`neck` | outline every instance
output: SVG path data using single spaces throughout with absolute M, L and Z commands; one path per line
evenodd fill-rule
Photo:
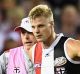
M 46 40 L 48 41 L 43 42 L 43 47 L 46 48 L 50 47 L 50 46 L 56 38 L 57 34 L 56 36 L 56 33 L 54 33 Z
M 30 48 L 29 48 L 26 46 L 24 46 L 24 49 L 26 53 L 28 53 Z

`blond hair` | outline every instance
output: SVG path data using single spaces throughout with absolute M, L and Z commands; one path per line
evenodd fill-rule
M 48 6 L 49 5 L 37 5 L 39 6 L 35 6 L 29 13 L 30 20 L 31 19 L 35 19 L 36 17 L 43 16 L 47 18 L 50 18 L 51 21 L 53 21 L 53 14 L 51 10 Z

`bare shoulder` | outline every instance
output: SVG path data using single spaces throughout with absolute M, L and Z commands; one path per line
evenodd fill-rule
M 66 47 L 68 55 L 72 58 L 76 56 L 79 56 L 80 52 L 80 41 L 78 40 L 74 40 L 76 39 L 69 38 L 66 42 Z
M 80 51 L 80 40 L 76 40 L 71 38 L 69 38 L 66 43 L 67 46 L 72 48 L 73 49 L 79 49 Z

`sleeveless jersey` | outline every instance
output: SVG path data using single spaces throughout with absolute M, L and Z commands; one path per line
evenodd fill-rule
M 35 47 L 33 58 L 34 60 L 34 64 L 36 72 L 36 74 L 80 74 L 80 64 L 75 64 L 69 61 L 65 54 L 65 52 L 64 48 L 66 48 L 64 46 L 65 42 L 69 39 L 67 37 L 61 36 L 59 40 L 59 42 L 57 39 L 57 44 L 50 49 L 54 49 L 48 54 L 46 54 L 46 55 L 43 60 L 43 57 L 44 55 L 41 45 L 36 44 Z M 46 57 L 47 58 L 50 57 L 49 59 L 46 60 Z M 47 63 L 42 61 L 46 61 L 45 60 L 47 61 Z M 54 68 L 50 68 L 50 66 L 53 67 L 54 67 Z M 48 65 L 43 65 L 46 64 Z M 48 70 L 49 68 L 50 70 Z M 54 69 L 53 70 L 53 71 L 51 70 Z M 53 72 L 49 72 L 51 71 Z M 49 61 L 50 60 L 52 61 Z M 47 67 L 44 67 L 45 66 Z
M 54 51 L 54 62 L 55 60 L 54 64 L 54 68 L 55 74 L 80 74 L 80 64 L 74 64 L 69 61 L 66 57 L 64 49 L 64 44 L 67 39 L 67 37 L 61 37 L 61 38 L 58 44 L 55 46 Z

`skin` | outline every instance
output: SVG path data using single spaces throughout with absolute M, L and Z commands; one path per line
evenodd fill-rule
M 48 48 L 52 43 L 55 39 L 56 37 L 55 30 L 54 32 L 54 28 L 53 24 L 54 26 L 53 21 L 50 21 L 50 19 L 43 16 L 38 16 L 40 17 L 36 17 L 36 18 L 31 20 L 32 28 L 35 38 L 36 36 L 37 41 L 42 42 L 43 42 L 43 46 L 44 48 Z
M 49 47 L 56 38 L 56 34 L 54 30 L 54 26 L 52 25 L 53 23 L 49 20 L 50 19 L 43 16 L 39 16 L 41 17 L 36 17 L 36 18 L 31 20 L 32 27 L 33 33 L 37 40 L 37 41 L 42 42 L 43 42 L 43 47 L 44 49 Z M 72 57 L 73 61 L 75 57 L 77 57 L 75 56 L 80 57 L 80 49 L 79 51 L 80 47 L 80 41 L 73 40 L 69 40 L 69 42 L 68 40 L 66 46 L 68 50 L 67 49 L 67 53 L 71 59 Z M 75 47 L 74 48 L 74 46 L 75 46 Z M 77 48 L 77 49 L 76 50 L 76 48 Z M 77 58 L 77 60 L 78 60 L 78 59 Z
M 66 44 L 66 49 L 68 50 L 66 50 L 68 54 L 68 56 L 74 60 L 78 60 L 76 61 L 80 60 L 77 58 L 80 58 L 80 41 L 78 40 L 77 40 L 72 39 L 68 40 Z M 76 59 L 74 58 L 77 57 Z
M 27 49 L 26 52 L 28 50 L 35 44 L 36 40 L 32 32 L 29 32 L 23 29 L 21 29 L 21 37 L 24 48 Z

